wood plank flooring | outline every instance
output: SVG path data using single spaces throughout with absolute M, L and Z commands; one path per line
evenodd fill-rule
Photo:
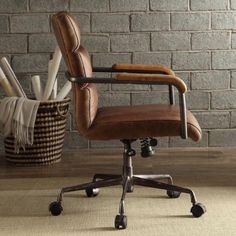
M 149 158 L 140 158 L 139 152 L 133 159 L 133 161 L 135 174 L 171 174 L 175 179 L 183 181 L 192 181 L 197 184 L 208 184 L 215 185 L 224 184 L 236 186 L 236 149 L 216 148 L 207 149 L 205 148 L 198 148 L 194 149 L 192 148 L 180 149 L 177 148 L 173 149 L 157 149 L 155 155 Z M 97 150 L 76 150 L 68 151 L 63 154 L 62 161 L 59 163 L 48 166 L 17 166 L 7 163 L 4 158 L 4 153 L 0 155 L 0 179 L 13 178 L 60 177 L 92 177 L 94 173 L 121 173 L 122 165 L 122 150 L 114 149 L 115 150 L 103 149 L 99 149 Z

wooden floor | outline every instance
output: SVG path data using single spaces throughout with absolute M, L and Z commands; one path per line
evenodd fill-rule
M 187 180 L 192 179 L 197 184 L 224 184 L 236 186 L 236 149 L 191 149 L 162 149 L 156 150 L 156 154 L 150 158 L 141 158 L 138 153 L 133 159 L 133 161 L 135 174 L 170 174 L 176 179 Z M 65 152 L 60 163 L 54 164 L 50 166 L 15 166 L 6 162 L 4 158 L 4 154 L 1 155 L 0 160 L 0 179 L 11 178 L 61 177 L 75 177 L 88 176 L 92 177 L 94 173 L 121 173 L 122 165 L 122 150 L 107 150 L 101 149 L 92 151 L 84 150 L 78 150 Z

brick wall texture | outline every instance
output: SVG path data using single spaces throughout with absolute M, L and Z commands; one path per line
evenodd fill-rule
M 0 9 L 0 56 L 7 56 L 27 93 L 31 95 L 30 76 L 38 74 L 45 80 L 47 73 L 47 64 L 56 44 L 50 21 L 52 15 L 56 12 L 63 10 L 67 10 L 73 13 L 80 25 L 82 34 L 82 44 L 90 51 L 93 66 L 111 66 L 114 62 L 129 63 L 164 64 L 172 68 L 186 83 L 189 90 L 187 94 L 187 106 L 196 116 L 203 130 L 203 140 L 197 144 L 177 138 L 165 138 L 160 141 L 160 147 L 178 147 L 191 146 L 198 147 L 235 146 L 236 142 L 236 46 L 236 0 L 98 0 L 1 0 Z M 143 85 L 130 86 L 112 85 L 100 85 L 99 89 L 100 93 L 100 106 L 115 105 L 126 105 L 165 102 L 169 101 L 166 87 L 160 87 Z M 118 141 L 104 142 L 90 142 L 78 135 L 73 119 L 73 108 L 72 105 L 68 120 L 65 144 L 65 148 L 90 148 L 112 147 L 120 145 Z M 62 65 L 59 73 L 60 87 L 66 82 L 64 75 L 65 65 Z

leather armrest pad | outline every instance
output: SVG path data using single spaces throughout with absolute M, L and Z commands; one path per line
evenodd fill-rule
M 115 74 L 115 78 L 119 80 L 129 80 L 136 81 L 151 82 L 156 82 L 165 83 L 176 86 L 181 93 L 185 93 L 187 91 L 187 87 L 183 80 L 180 79 L 180 78 L 170 75 L 152 74 L 144 74 L 126 73 Z
M 130 70 L 152 71 L 160 71 L 167 74 L 167 75 L 171 75 L 175 76 L 175 73 L 169 68 L 163 65 L 155 64 L 157 65 L 139 64 L 115 64 L 111 67 L 114 69 L 118 69 L 127 70 L 127 73 Z

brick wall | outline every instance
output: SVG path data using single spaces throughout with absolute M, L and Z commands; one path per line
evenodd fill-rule
M 40 74 L 42 78 L 46 78 L 48 60 L 55 47 L 55 42 L 50 22 L 50 18 L 53 13 L 62 10 L 70 10 L 80 23 L 82 34 L 82 43 L 90 52 L 94 66 L 111 66 L 114 62 L 133 63 L 155 63 L 164 64 L 174 69 L 177 73 L 186 83 L 189 89 L 187 96 L 188 108 L 192 110 L 198 119 L 203 130 L 203 140 L 198 144 L 174 138 L 165 138 L 160 140 L 160 146 L 164 147 L 189 146 L 235 146 L 236 134 L 236 90 L 236 34 L 234 30 L 236 26 L 236 0 L 1 0 L 0 9 L 0 56 L 7 56 L 17 74 L 27 93 L 31 93 L 29 79 L 31 75 Z M 122 105 L 167 102 L 167 91 L 165 87 L 147 86 L 140 86 L 103 85 L 99 87 L 100 93 L 100 105 Z M 89 142 L 78 135 L 73 122 L 72 110 L 67 125 L 66 148 L 105 147 L 120 145 L 117 142 Z M 66 82 L 63 73 L 66 66 L 62 65 L 60 75 L 60 86 Z

